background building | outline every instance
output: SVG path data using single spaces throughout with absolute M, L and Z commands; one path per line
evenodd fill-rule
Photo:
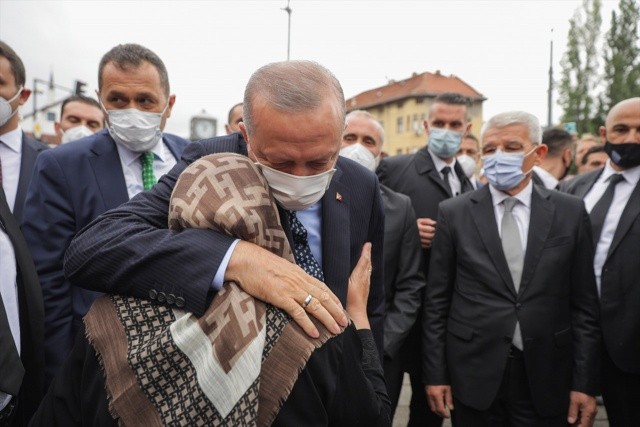
M 346 100 L 347 111 L 357 110 L 365 110 L 377 117 L 381 122 L 385 130 L 385 138 L 384 151 L 391 155 L 410 153 L 415 151 L 425 145 L 425 139 L 423 123 L 427 115 L 428 109 L 436 96 L 445 92 L 455 92 L 468 97 L 470 101 L 467 111 L 472 125 L 471 132 L 478 136 L 483 123 L 482 104 L 486 99 L 483 95 L 461 79 L 453 75 L 444 77 L 438 70 L 434 73 L 426 72 L 420 74 L 414 73 L 410 78 L 399 81 L 390 81 L 387 85 L 363 92 Z

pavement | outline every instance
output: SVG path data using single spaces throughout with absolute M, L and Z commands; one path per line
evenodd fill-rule
M 408 375 L 405 373 L 404 381 L 399 400 L 398 407 L 396 410 L 393 422 L 393 427 L 403 427 L 407 425 L 409 416 L 409 405 L 411 394 L 411 389 Z M 609 427 L 609 423 L 607 419 L 605 407 L 599 404 L 594 427 Z M 451 424 L 450 420 L 445 420 L 442 427 L 451 427 Z

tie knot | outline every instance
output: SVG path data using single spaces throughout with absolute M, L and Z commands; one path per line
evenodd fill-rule
M 624 179 L 623 175 L 619 174 L 614 174 L 609 177 L 609 186 L 614 186 L 616 185 Z
M 145 165 L 153 165 L 154 155 L 152 152 L 144 152 L 141 157 L 142 157 L 142 164 Z
M 519 200 L 513 197 L 508 197 L 502 202 L 505 210 L 507 212 L 512 212 L 513 208 L 516 204 L 518 201 Z
M 286 210 L 288 217 L 293 238 L 295 243 L 307 243 L 307 231 L 297 217 L 296 212 L 290 210 Z
M 441 173 L 446 177 L 451 172 L 451 168 L 448 166 L 446 166 L 442 168 Z

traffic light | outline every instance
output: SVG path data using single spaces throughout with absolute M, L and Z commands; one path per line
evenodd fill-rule
M 84 95 L 84 94 L 86 83 L 78 80 L 76 80 L 75 83 L 75 95 Z

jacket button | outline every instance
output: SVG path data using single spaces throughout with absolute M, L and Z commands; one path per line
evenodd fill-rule
M 185 299 L 183 297 L 179 297 L 177 298 L 175 303 L 178 308 L 181 308 L 185 306 Z
M 166 294 L 163 292 L 159 292 L 157 297 L 157 301 L 161 303 L 165 302 L 166 300 Z
M 167 295 L 167 302 L 169 305 L 173 305 L 174 304 L 176 299 L 174 294 L 171 294 L 171 293 Z
M 152 300 L 156 300 L 158 294 L 156 290 L 154 289 L 153 289 L 149 291 L 149 298 Z

